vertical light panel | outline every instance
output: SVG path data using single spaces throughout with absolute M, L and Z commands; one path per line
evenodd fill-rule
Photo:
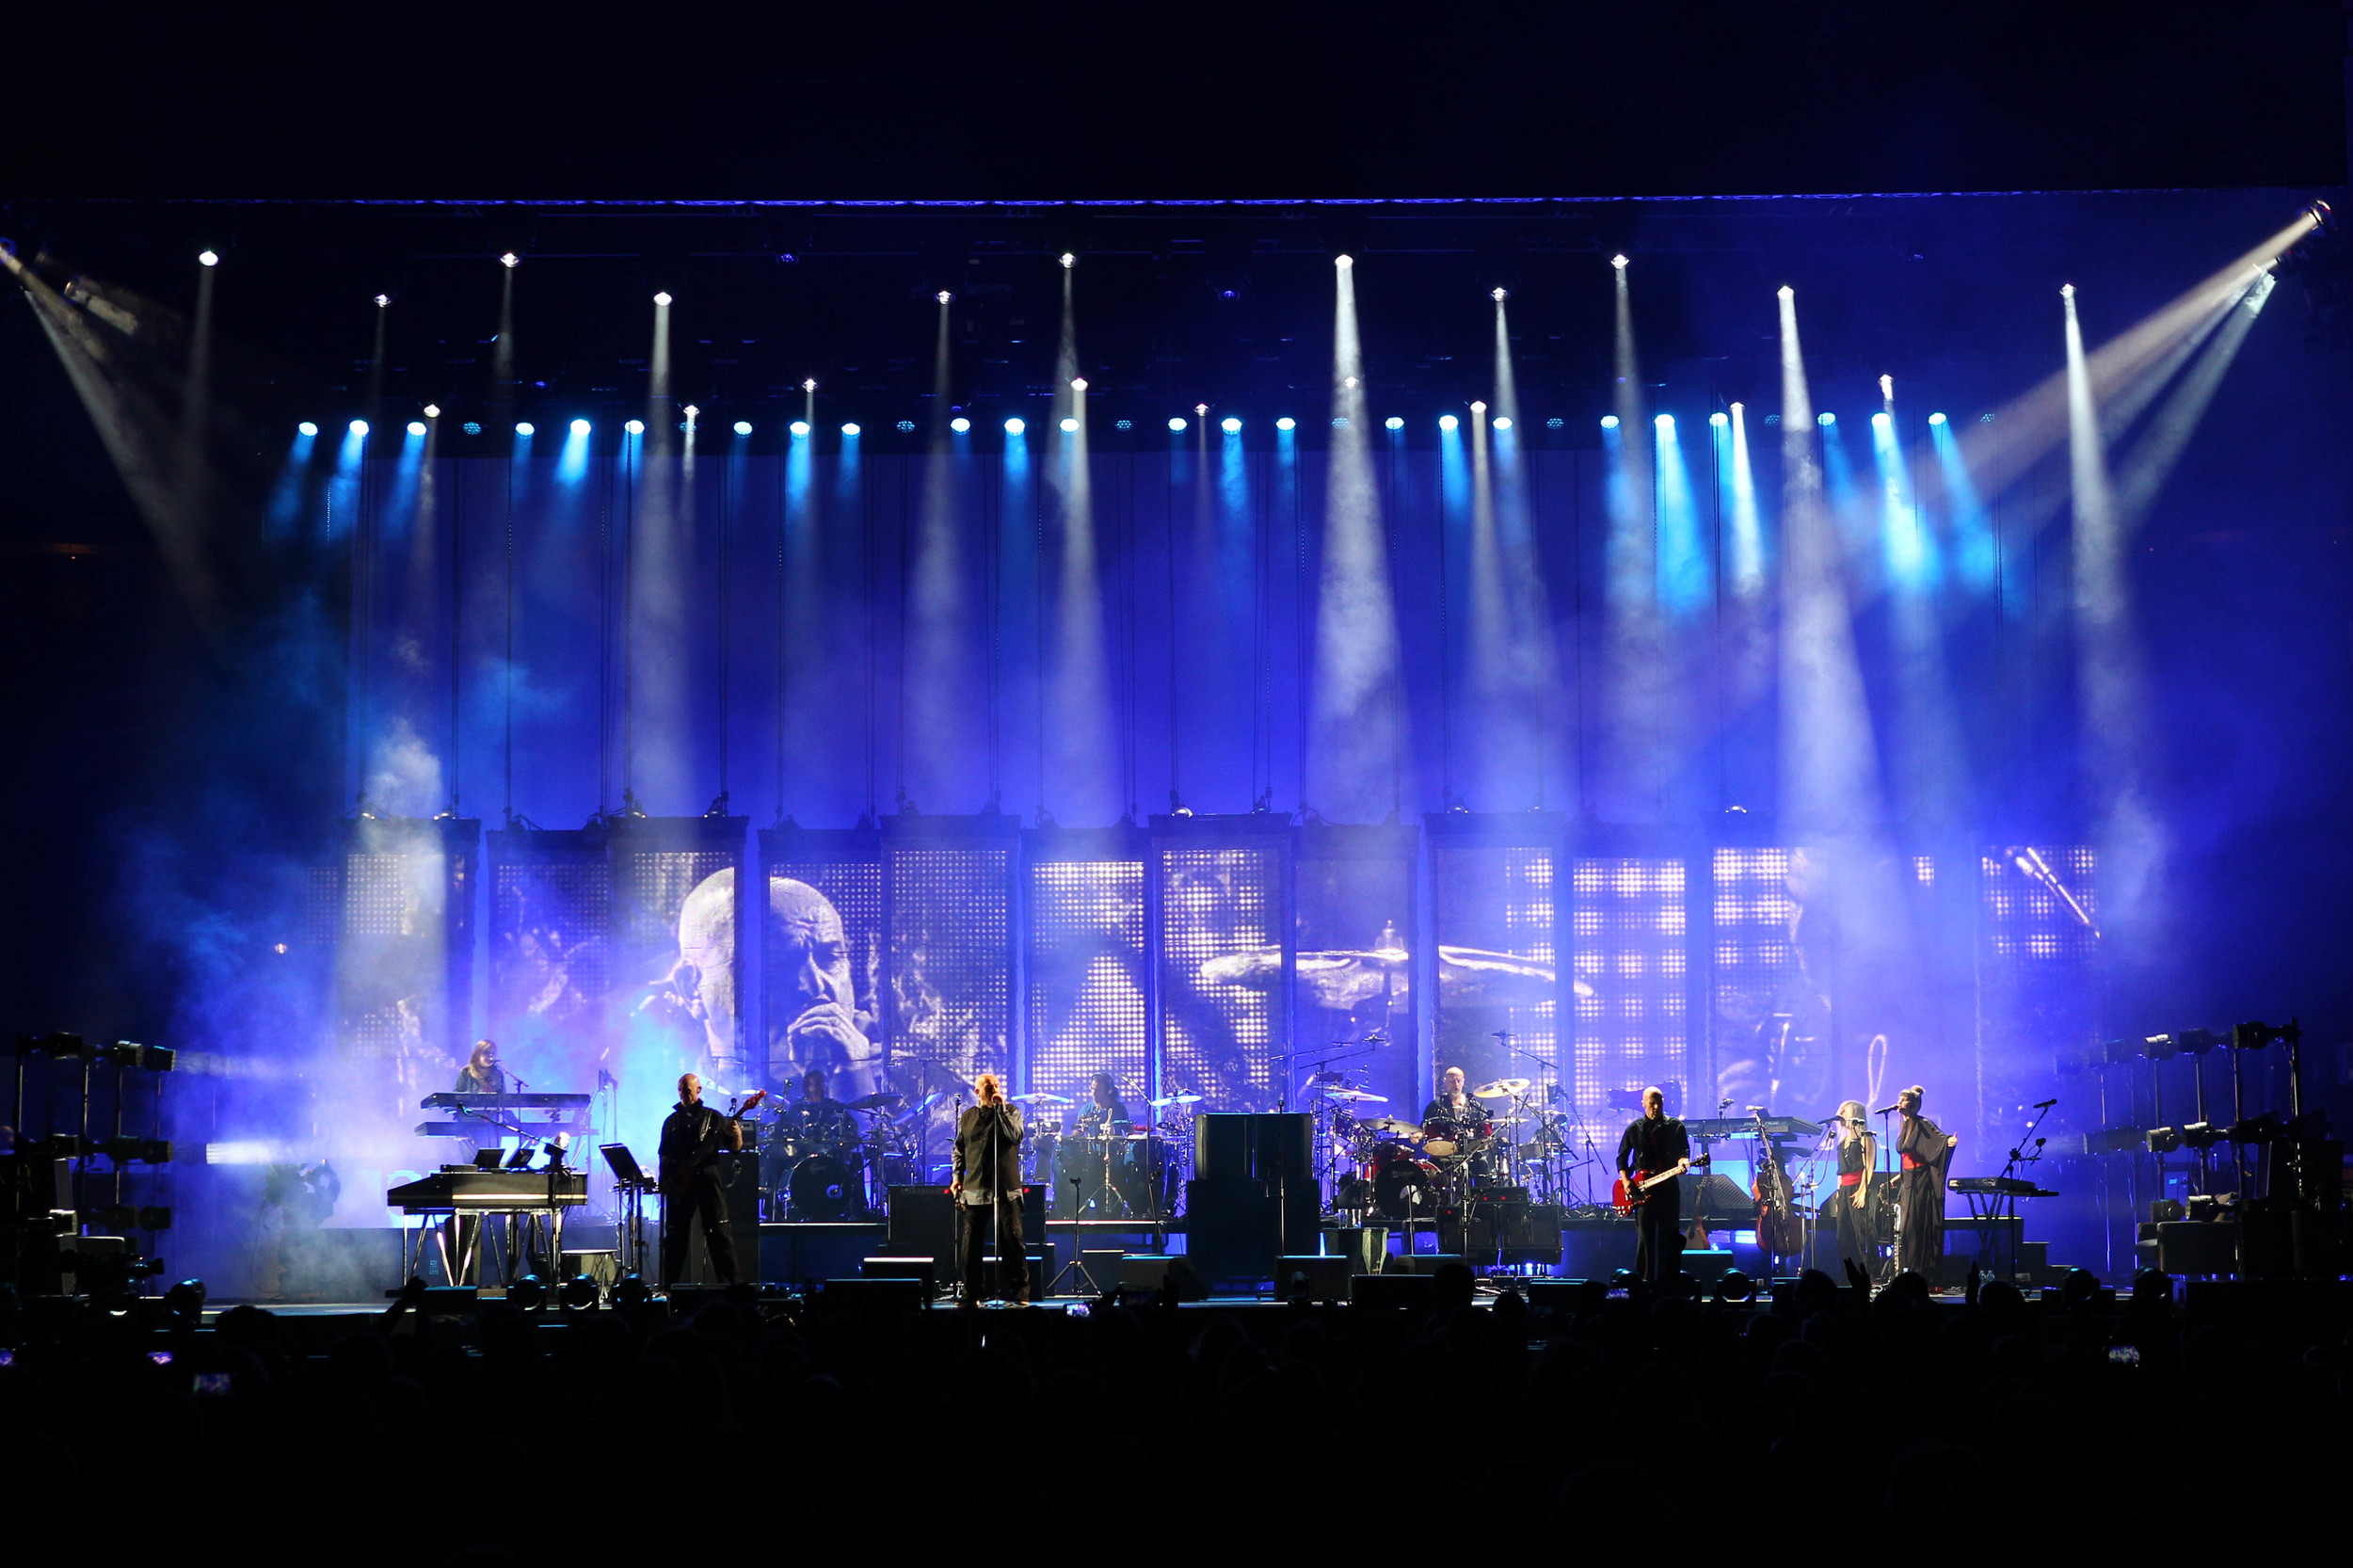
M 1607 1112 L 1627 1094 L 1656 1083 L 1666 1090 L 1670 1108 L 1684 1115 L 1700 1113 L 1714 1101 L 1705 1085 L 1692 1085 L 1687 995 L 1688 961 L 1685 862 L 1678 858 L 1604 856 L 1574 859 L 1572 970 L 1575 979 L 1574 1093 L 1578 1111 L 1590 1116 Z
M 1145 935 L 1144 861 L 1141 858 L 1068 859 L 1033 857 L 1028 867 L 1026 995 L 1028 1050 L 1026 1087 L 1085 1102 L 1093 1074 L 1100 1069 L 1116 1075 L 1131 1112 L 1141 1120 L 1151 1085 Z
M 1413 993 L 1417 830 L 1402 826 L 1310 824 L 1297 830 L 1294 852 L 1294 1016 L 1296 1039 L 1292 1104 L 1301 1106 L 1305 1075 L 1318 1069 L 1348 1072 L 1351 1082 L 1397 1103 L 1421 1099 L 1416 1000 Z
M 1450 841 L 1437 836 L 1443 819 L 1433 818 L 1433 936 L 1436 947 L 1437 990 L 1433 1004 L 1433 1069 L 1461 1065 L 1474 1083 L 1497 1077 L 1557 1074 L 1560 1068 L 1557 919 L 1555 884 L 1556 852 L 1550 845 Z M 1419 1094 L 1426 1098 L 1435 1083 L 1424 1083 Z M 1401 1114 L 1418 1114 L 1418 1104 Z
M 2048 1083 L 2057 1054 L 2098 1038 L 2099 918 L 2095 851 L 2086 845 L 1992 847 L 1979 856 L 1978 963 L 1978 1125 L 1987 1131 L 2007 1130 L 2009 1118 Z
M 1202 1111 L 1249 1112 L 1272 1110 L 1283 1069 L 1284 868 L 1282 851 L 1273 845 L 1161 845 L 1156 848 L 1160 923 L 1162 1092 L 1192 1091 L 1207 1096 Z
M 696 1071 L 712 1081 L 707 1087 L 735 1096 L 760 1085 L 759 1068 L 748 1058 L 742 1024 L 737 899 L 745 824 L 741 818 L 656 818 L 628 820 L 612 832 L 613 960 L 616 979 L 645 992 L 628 1004 L 626 1021 L 636 1071 L 672 1084 L 680 1072 Z
M 392 1105 L 409 1100 L 432 1087 L 452 1060 L 471 1018 L 471 920 L 467 918 L 480 824 L 477 821 L 365 818 L 351 823 L 337 877 L 336 1003 L 338 1042 L 346 1055 L 385 1061 Z
M 919 1058 L 968 1082 L 984 1071 L 1008 1069 L 1010 1016 L 1009 878 L 1012 851 L 1006 847 L 929 842 L 887 846 L 889 941 L 887 962 L 893 1024 L 893 1058 Z
M 1715 1096 L 1731 1096 L 1737 1108 L 1758 1103 L 1781 1112 L 1808 1080 L 1825 1076 L 1831 1043 L 1829 1016 L 1821 986 L 1810 984 L 1798 937 L 1801 906 L 1791 888 L 1792 871 L 1802 853 L 1781 847 L 1728 846 L 1715 849 L 1711 868 L 1714 945 L 1710 997 L 1716 1067 Z

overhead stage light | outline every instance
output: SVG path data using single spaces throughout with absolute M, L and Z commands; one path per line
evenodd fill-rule
M 535 425 L 529 422 L 519 422 L 515 427 L 516 434 L 524 437 L 529 437 L 535 434 Z
M 1794 299 L 1794 291 L 1792 287 L 1785 284 L 1777 292 L 1777 296 L 1784 301 Z
M 1394 431 L 1402 429 L 1406 422 L 1400 416 L 1390 416 L 1385 422 L 1385 428 Z
M 1059 422 L 1059 427 L 1065 433 L 1075 433 L 1079 427 L 1079 421 L 1072 417 L 1065 417 Z
M 1656 417 L 1654 422 L 1657 428 L 1663 433 L 1672 434 L 1674 429 L 1675 423 L 1673 416 L 1667 413 L 1661 413 Z
M 1932 426 L 1938 426 L 1945 425 L 1947 422 L 1946 415 L 1939 410 L 1929 414 L 1927 423 Z
M 1612 256 L 1610 264 L 1614 269 L 1623 270 L 1628 265 L 1628 258 L 1621 252 Z
M 642 420 L 632 419 L 625 424 L 625 432 L 632 436 L 641 436 L 645 430 L 645 425 Z
M 214 250 L 208 248 L 200 252 L 198 259 L 200 265 L 209 268 L 216 266 L 219 259 L 217 255 Z
M 1619 427 L 1621 422 L 1618 416 L 1614 414 L 1605 414 L 1599 422 L 1603 429 L 1615 429 Z
M 2063 298 L 2073 299 L 2075 291 L 2072 283 L 2062 284 L 2060 292 Z
M 690 424 L 694 422 L 698 418 L 699 410 L 696 405 L 686 405 L 682 411 L 684 418 Z
M 795 438 L 806 438 L 810 432 L 810 425 L 806 421 L 792 421 L 788 427 L 790 434 Z
M 513 252 L 509 251 L 502 254 L 499 258 L 502 264 L 510 269 L 519 264 L 519 257 Z
M 349 423 L 348 429 L 350 434 L 360 437 L 366 436 L 369 432 L 370 427 L 366 420 L 355 419 Z
M 1458 428 L 1459 423 L 1457 417 L 1449 413 L 1439 417 L 1438 424 L 1442 431 L 1451 432 Z
M 1879 377 L 1879 383 L 1884 399 L 1893 399 L 1893 376 L 1884 374 Z
M 312 422 L 305 421 L 299 423 L 297 426 L 298 433 L 305 438 L 315 438 L 318 433 L 318 426 Z
M 1474 400 L 1469 406 L 1474 414 L 1482 414 L 1486 411 L 1488 405 L 1482 400 Z
M 1892 427 L 1892 418 L 1885 410 L 1874 412 L 1870 422 L 1876 430 L 1886 431 Z
M 942 305 L 948 305 L 952 300 L 952 296 L 950 291 L 942 290 L 936 295 L 936 302 Z
M 1729 419 L 1726 413 L 1720 411 L 1712 413 L 1709 417 L 1710 426 L 1721 429 L 1728 425 Z
M 1173 432 L 1179 432 L 1187 428 L 1187 422 L 1182 416 L 1171 416 L 1167 422 L 1167 428 Z
M 1297 425 L 1295 420 L 1288 416 L 1278 418 L 1274 423 L 1277 431 L 1288 432 L 1293 431 Z
M 440 412 L 439 407 L 433 404 L 426 404 L 422 410 L 427 419 L 439 419 Z
M 1826 410 L 1817 414 L 1817 424 L 1826 427 L 1834 425 L 1836 422 L 1836 417 L 1834 413 Z
M 1336 268 L 1346 269 L 1353 267 L 1353 257 L 1346 254 L 1339 254 L 1335 259 Z
M 591 432 L 591 423 L 584 418 L 576 418 L 570 424 L 570 430 L 573 435 L 584 437 Z
M 748 421 L 738 421 L 732 425 L 733 433 L 740 437 L 746 437 L 753 433 L 753 426 Z
M 1507 290 L 1499 286 L 1491 291 L 1491 297 L 1497 303 L 1503 302 L 1508 296 Z
M 1498 431 L 1504 431 L 1512 428 L 1513 422 L 1508 415 L 1497 415 L 1493 422 L 1494 428 Z
M 1074 377 L 1070 383 L 1071 391 L 1081 392 L 1087 391 L 1087 383 L 1083 377 Z
M 1073 253 L 1065 252 L 1059 257 L 1060 264 L 1066 269 L 1073 267 L 1077 259 Z
M 381 309 L 389 306 L 390 298 L 388 295 L 380 293 L 374 297 L 374 302 Z
M 1239 434 L 1242 427 L 1242 423 L 1238 417 L 1228 416 L 1221 421 L 1221 428 L 1226 435 Z
M 668 307 L 673 301 L 673 296 L 665 291 L 656 293 L 653 296 L 653 302 L 659 307 Z
M 422 421 L 412 421 L 407 424 L 406 430 L 408 435 L 414 437 L 421 437 L 426 434 L 426 426 Z
M 968 433 L 970 428 L 970 422 L 965 417 L 959 416 L 951 420 L 950 427 L 952 432 L 959 435 Z
M 1009 434 L 1016 435 L 1023 434 L 1026 429 L 1026 422 L 1017 417 L 1007 418 L 1002 428 Z
M 806 392 L 813 392 L 818 384 L 814 378 L 806 378 L 800 388 Z
M 854 438 L 861 435 L 861 428 L 856 423 L 844 423 L 840 428 L 840 433 L 847 438 Z

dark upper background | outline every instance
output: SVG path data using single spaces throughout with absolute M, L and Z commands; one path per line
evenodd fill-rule
M 812 374 L 850 406 L 893 413 L 928 383 L 931 289 L 958 288 L 961 394 L 1020 397 L 1047 376 L 1052 252 L 1084 250 L 1087 347 L 1139 414 L 1207 398 L 1259 410 L 1325 375 L 1332 250 L 1381 256 L 1361 274 L 1379 389 L 1407 413 L 1462 401 L 1485 385 L 1484 287 L 1513 286 L 1524 398 L 1583 415 L 1607 387 L 1607 290 L 1554 286 L 1620 247 L 1642 256 L 1645 362 L 1668 381 L 1769 376 L 1769 332 L 1728 335 L 1724 294 L 1821 281 L 1807 344 L 1828 375 L 1935 370 L 1989 403 L 2017 387 L 1998 360 L 2021 315 L 1997 284 L 2041 292 L 2072 275 L 2118 326 L 2345 177 L 2344 20 L 2336 4 L 1849 5 L 1070 8 L 1052 24 L 1025 10 L 658 8 L 623 15 L 527 8 L 55 8 L 12 22 L 0 77 L 0 231 L 21 249 L 185 310 L 199 247 L 221 249 L 216 411 L 224 440 L 264 476 L 285 418 L 359 410 L 378 290 L 396 296 L 381 396 L 392 407 L 477 399 L 502 248 L 533 258 L 519 293 L 521 375 L 562 409 L 628 407 L 652 287 L 680 293 L 680 393 L 752 406 Z M 249 722 L 314 563 L 263 560 L 237 585 L 244 637 L 224 651 L 197 641 L 87 417 L 25 310 L 0 300 L 0 833 L 10 899 L 0 965 L 0 1028 L 153 1029 L 171 960 L 122 921 L 125 835 L 155 821 L 207 822 L 244 840 L 329 799 L 307 776 L 338 766 L 334 692 Z M 2225 846 L 2246 865 L 2208 970 L 2235 965 L 2282 1000 L 2345 1002 L 2324 942 L 2345 837 L 2320 813 Z M 2307 469 L 2276 483 L 2286 543 L 2251 521 L 2227 571 L 2193 556 L 2170 579 L 2178 607 L 2226 583 L 2242 609 L 2284 602 L 2283 621 L 2342 643 L 2341 497 Z M 2278 393 L 2203 446 L 2280 435 L 2309 455 L 2333 439 L 2291 422 L 2344 383 L 2345 288 L 2322 289 L 2273 344 Z M 1936 191 L 2145 193 L 2002 201 L 1679 203 L 1631 198 Z M 1240 201 L 1302 205 L 861 208 L 856 201 Z M 2253 671 L 2267 658 L 2249 614 L 2213 657 Z M 2238 744 L 2287 751 L 2313 739 L 2265 720 Z M 2327 742 L 2312 766 L 2353 782 L 2342 743 Z M 684 201 L 824 201 L 828 207 L 680 207 Z M 1417 208 L 1419 198 L 1552 199 Z

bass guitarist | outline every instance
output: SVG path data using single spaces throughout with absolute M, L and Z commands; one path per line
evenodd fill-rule
M 1642 1093 L 1642 1115 L 1629 1125 L 1622 1137 L 1616 1162 L 1629 1200 L 1637 1207 L 1638 1244 L 1634 1272 L 1638 1278 L 1655 1283 L 1672 1280 L 1678 1274 L 1681 1245 L 1679 1180 L 1664 1180 L 1644 1192 L 1641 1185 L 1647 1178 L 1689 1170 L 1692 1163 L 1688 1134 L 1680 1119 L 1665 1116 L 1663 1091 L 1654 1085 Z
M 724 1115 L 702 1103 L 700 1077 L 689 1072 L 679 1080 L 680 1099 L 661 1129 L 658 1167 L 660 1189 L 665 1203 L 662 1241 L 662 1279 L 665 1288 L 684 1274 L 691 1225 L 699 1212 L 713 1272 L 722 1284 L 737 1283 L 738 1270 L 723 1181 L 717 1164 L 720 1148 L 741 1150 L 744 1142 L 741 1122 L 733 1115 Z

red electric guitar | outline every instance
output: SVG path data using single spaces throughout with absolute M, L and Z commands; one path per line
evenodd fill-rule
M 1687 1169 L 1705 1169 L 1710 1163 L 1710 1156 L 1703 1154 L 1686 1162 L 1657 1173 L 1638 1172 L 1635 1183 L 1631 1187 L 1622 1176 L 1614 1181 L 1611 1200 L 1614 1212 L 1621 1216 L 1630 1216 L 1644 1201 L 1652 1190 L 1676 1178 Z

